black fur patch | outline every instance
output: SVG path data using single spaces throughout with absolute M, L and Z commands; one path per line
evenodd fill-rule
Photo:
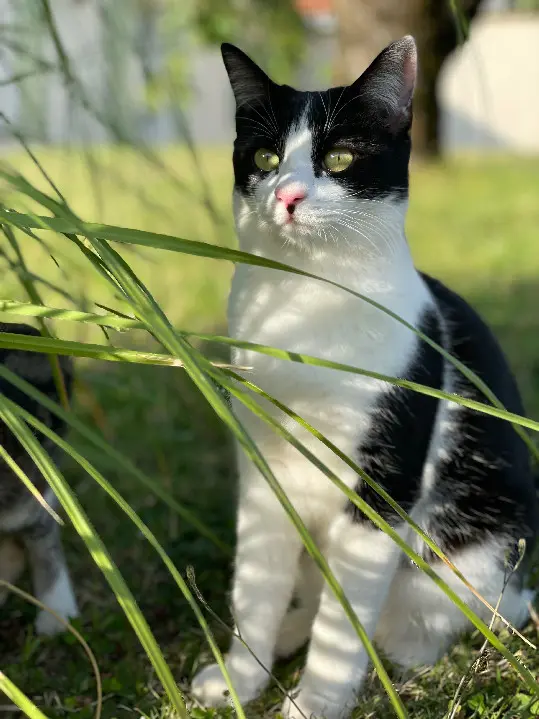
M 473 410 L 462 408 L 456 414 L 454 443 L 448 457 L 438 461 L 436 468 L 436 480 L 432 498 L 433 510 L 426 529 L 442 549 L 448 551 L 498 535 L 503 535 L 516 541 L 523 537 L 530 547 L 534 541 L 539 519 L 535 486 L 527 446 L 508 422 Z M 435 279 L 424 277 L 446 320 L 449 336 L 447 350 L 477 374 L 489 387 L 509 411 L 524 416 L 524 410 L 515 380 L 510 371 L 499 345 L 489 329 L 473 309 L 460 297 Z M 488 403 L 481 392 L 477 389 L 456 370 L 452 369 L 453 391 L 466 397 Z
M 410 511 L 419 496 L 422 475 L 436 418 L 439 400 L 401 387 L 393 387 L 383 394 L 374 412 L 374 424 L 359 448 L 358 464 L 370 477 L 381 485 L 404 510 Z M 402 378 L 435 388 L 441 388 L 443 375 L 443 357 L 426 343 L 418 339 L 416 354 Z M 360 481 L 356 490 L 360 496 L 387 521 L 393 524 L 400 520 L 386 501 L 367 484 Z M 418 328 L 436 342 L 441 344 L 441 335 L 438 318 L 432 309 L 425 314 Z M 368 521 L 363 513 L 350 502 L 346 508 L 356 521 Z
M 455 428 L 434 467 L 434 484 L 425 500 L 427 515 L 424 528 L 444 552 L 451 553 L 465 546 L 497 537 L 501 537 L 508 548 L 513 548 L 520 538 L 525 538 L 528 548 L 533 545 L 539 523 L 537 496 L 527 447 L 508 422 L 461 406 L 450 418 Z M 381 398 L 377 408 L 375 424 L 360 447 L 358 463 L 374 479 L 408 512 L 412 509 L 421 489 L 421 477 L 436 419 L 438 400 L 407 390 L 394 388 Z M 489 387 L 509 411 L 522 415 L 524 411 L 516 384 L 497 341 L 476 312 L 461 298 L 437 280 L 423 275 L 444 319 L 445 349 L 476 373 Z M 436 388 L 441 388 L 446 361 L 424 342 L 419 342 L 415 359 L 404 376 L 408 379 Z M 489 404 L 482 393 L 455 369 L 449 365 L 450 384 L 445 390 Z M 357 492 L 393 526 L 400 520 L 383 499 L 366 484 L 358 482 Z M 433 314 L 423 319 L 421 330 L 442 345 L 440 328 Z M 354 505 L 348 504 L 347 511 L 358 521 L 369 521 Z M 432 560 L 432 554 L 425 549 L 425 556 Z

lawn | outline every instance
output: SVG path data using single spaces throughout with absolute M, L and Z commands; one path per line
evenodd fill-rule
M 414 166 L 408 236 L 419 267 L 440 277 L 469 299 L 490 322 L 508 354 L 532 417 L 539 417 L 539 251 L 539 159 L 492 158 L 487 161 L 470 158 L 445 163 Z M 225 543 L 233 544 L 235 475 L 228 434 L 180 370 L 78 361 L 75 410 L 90 423 L 98 427 L 106 439 L 204 520 Z M 157 157 L 167 170 L 149 164 L 127 149 L 99 149 L 86 154 L 46 149 L 37 154 L 74 209 L 84 220 L 101 221 L 230 246 L 234 243 L 229 207 L 232 176 L 228 150 L 206 147 L 196 159 L 180 148 L 169 148 Z M 162 564 L 137 531 L 91 480 L 66 460 L 65 473 L 137 599 L 182 689 L 187 690 L 194 671 L 210 655 L 192 613 Z M 171 716 L 143 652 L 108 587 L 74 530 L 65 530 L 65 541 L 82 609 L 79 626 L 98 659 L 105 692 L 104 716 Z M 95 685 L 87 659 L 71 636 L 41 641 L 32 632 L 33 609 L 13 597 L 0 616 L 1 669 L 51 717 L 94 716 Z M 225 303 L 231 268 L 226 263 L 151 250 L 124 253 L 178 328 L 211 332 L 224 330 Z M 73 433 L 70 438 L 124 495 L 155 533 L 180 571 L 192 565 L 198 588 L 213 612 L 228 622 L 226 595 L 231 561 L 148 491 L 123 474 Z M 73 297 L 78 306 L 96 310 L 96 303 L 118 307 L 118 301 L 63 238 L 48 236 L 51 252 L 25 238 L 23 248 L 29 270 Z M 394 677 L 412 718 L 444 717 L 457 688 L 472 663 L 481 638 L 464 639 L 436 668 L 418 677 Z M 487 652 L 471 683 L 463 684 L 461 717 L 521 717 L 537 713 L 511 671 L 498 655 Z M 357 716 L 388 717 L 393 715 L 374 676 Z M 57 322 L 54 329 L 61 338 L 106 342 L 99 329 Z M 15 153 L 5 159 L 45 190 L 46 185 L 28 158 Z M 254 719 L 277 710 L 281 700 L 277 690 L 270 690 L 248 715 Z M 303 661 L 300 655 L 276 670 L 286 687 L 294 684 Z M 5 298 L 27 300 L 13 273 L 6 273 L 2 293 Z M 509 642 L 535 674 L 539 674 L 539 659 L 517 639 Z M 112 334 L 111 344 L 148 347 L 142 333 Z M 50 287 L 38 284 L 44 303 L 69 307 L 69 300 Z M 24 209 L 22 201 L 3 189 L 1 201 Z M 226 631 L 214 621 L 216 634 L 226 646 Z M 525 634 L 534 642 L 537 632 L 531 624 Z M 209 220 L 208 202 L 220 221 Z M 198 717 L 233 715 L 199 712 Z

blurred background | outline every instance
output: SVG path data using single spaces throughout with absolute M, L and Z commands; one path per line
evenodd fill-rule
M 48 193 L 47 182 L 23 145 L 28 146 L 82 219 L 148 230 L 231 247 L 235 244 L 230 205 L 232 182 L 233 99 L 220 58 L 219 43 L 229 40 L 244 49 L 278 81 L 306 89 L 353 81 L 386 44 L 410 32 L 417 38 L 420 56 L 420 75 L 414 108 L 412 179 L 408 235 L 418 266 L 450 284 L 483 313 L 501 341 L 520 383 L 529 413 L 539 415 L 539 0 L 0 0 L 0 158 Z M 140 467 L 205 520 L 224 540 L 233 543 L 233 459 L 225 431 L 179 370 L 78 360 L 75 410 Z M 89 479 L 73 468 L 70 475 L 77 493 L 132 587 L 178 676 L 188 677 L 199 660 L 201 641 L 189 611 L 147 547 Z M 66 239 L 43 234 L 35 241 L 20 235 L 18 248 L 0 235 L 1 298 L 27 301 L 29 279 L 44 304 L 95 311 L 119 304 L 104 282 Z M 124 254 L 179 329 L 224 333 L 227 290 L 232 268 L 224 262 L 138 248 Z M 137 644 L 97 570 L 81 554 L 80 542 L 67 536 L 92 647 L 104 660 L 111 717 L 122 702 L 129 707 L 152 701 L 156 690 Z M 13 622 L 32 613 L 21 601 L 0 618 L 0 643 L 10 648 L 3 668 L 54 716 L 84 710 L 89 679 L 84 660 L 75 661 L 67 644 L 63 651 L 36 645 L 26 622 Z M 229 564 L 194 530 L 78 438 L 73 438 L 157 533 L 179 566 L 194 564 L 203 596 L 223 615 Z M 135 347 L 149 347 L 145 333 L 108 334 L 81 324 L 56 322 L 51 329 L 62 338 Z M 27 200 L 2 183 L 0 202 L 27 211 Z M 434 680 L 438 691 L 449 681 L 451 672 Z M 19 662 L 21 646 L 31 661 Z
M 58 35 L 55 39 L 46 25 L 41 0 L 0 0 L 1 52 L 0 108 L 17 127 L 35 141 L 56 144 L 143 141 L 152 145 L 182 141 L 187 134 L 196 143 L 229 143 L 233 136 L 232 102 L 217 45 L 224 40 L 238 43 L 278 79 L 307 89 L 354 80 L 382 47 L 408 31 L 416 36 L 420 48 L 422 76 L 416 103 L 416 151 L 452 153 L 465 149 L 531 152 L 539 150 L 539 81 L 538 0 L 405 0 L 246 0 L 48 0 Z M 8 128 L 0 128 L 3 143 L 13 141 Z M 455 53 L 454 49 L 470 31 L 470 40 Z M 67 57 L 58 57 L 56 41 L 60 42 Z

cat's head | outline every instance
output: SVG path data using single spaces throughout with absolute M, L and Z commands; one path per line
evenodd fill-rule
M 305 249 L 356 242 L 367 251 L 378 235 L 395 232 L 394 222 L 402 224 L 408 196 L 408 174 L 412 98 L 416 75 L 416 46 L 412 37 L 407 36 L 387 47 L 352 85 L 318 92 L 302 92 L 274 82 L 242 51 L 230 44 L 222 45 L 222 53 L 236 101 L 236 136 L 233 158 L 235 178 L 235 214 L 240 238 L 253 235 Z

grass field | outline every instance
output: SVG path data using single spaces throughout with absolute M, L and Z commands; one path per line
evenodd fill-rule
M 520 383 L 530 415 L 539 418 L 539 200 L 539 159 L 495 158 L 414 167 L 408 235 L 419 268 L 439 276 L 471 301 L 489 320 L 507 352 Z M 75 410 L 99 429 L 107 439 L 202 518 L 224 541 L 232 546 L 234 521 L 234 467 L 227 433 L 180 370 L 79 361 Z M 173 148 L 161 152 L 169 174 L 151 167 L 129 151 L 101 149 L 89 155 L 48 150 L 38 156 L 81 218 L 146 229 L 229 246 L 234 244 L 229 207 L 231 179 L 228 151 L 208 147 L 196 162 L 184 150 Z M 187 691 L 192 674 L 210 656 L 191 611 L 157 558 L 138 533 L 88 477 L 66 462 L 67 476 L 137 598 L 181 687 Z M 66 529 L 65 540 L 83 612 L 79 625 L 99 661 L 105 695 L 104 717 L 171 716 L 142 651 L 117 603 L 75 532 Z M 51 717 L 93 716 L 95 688 L 88 662 L 76 642 L 68 636 L 46 641 L 35 638 L 32 627 L 33 609 L 13 597 L 0 616 L 1 669 Z M 222 332 L 230 266 L 222 262 L 147 250 L 125 254 L 178 328 Z M 226 621 L 230 560 L 153 496 L 125 476 L 76 436 L 70 438 L 126 497 L 158 537 L 180 571 L 192 565 L 198 587 L 211 609 Z M 459 717 L 526 717 L 539 712 L 504 661 L 489 651 L 462 690 Z M 482 639 L 465 638 L 436 668 L 417 677 L 396 678 L 411 717 L 419 719 L 446 717 L 459 682 L 468 670 Z M 61 238 L 47 237 L 59 268 L 46 251 L 25 237 L 23 247 L 29 270 L 71 294 L 78 306 L 96 310 L 96 304 L 120 306 L 99 277 L 89 272 L 85 263 Z M 357 715 L 384 719 L 392 714 L 374 676 Z M 104 343 L 105 338 L 98 329 L 58 322 L 55 326 L 58 336 Z M 254 719 L 278 710 L 281 696 L 274 688 L 247 714 Z M 301 655 L 276 669 L 285 686 L 293 686 L 303 663 Z M 6 159 L 36 184 L 46 187 L 28 158 L 15 154 Z M 27 300 L 13 273 L 4 274 L 2 298 Z M 511 648 L 539 675 L 539 659 L 517 639 L 510 639 Z M 207 180 L 212 203 L 221 220 L 216 227 L 201 199 L 201 169 Z M 137 346 L 147 342 L 141 334 L 112 334 L 111 344 Z M 48 287 L 39 287 L 45 304 L 69 306 L 67 299 Z M 22 208 L 21 200 L 5 191 L 1 201 Z M 216 634 L 226 646 L 226 631 L 215 622 Z M 525 634 L 535 642 L 537 631 L 531 624 Z M 195 717 L 233 716 L 199 711 Z

